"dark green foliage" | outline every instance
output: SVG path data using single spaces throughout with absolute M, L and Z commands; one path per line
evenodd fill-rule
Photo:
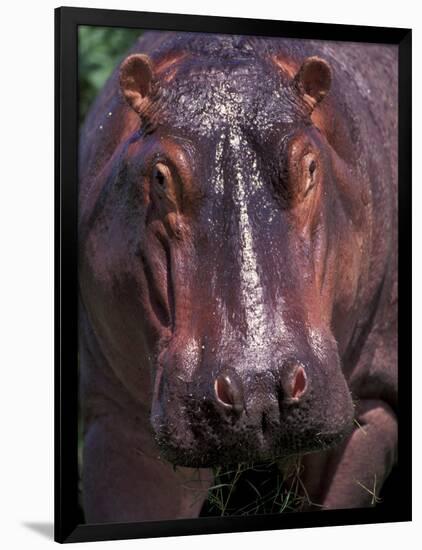
M 79 50 L 78 54 L 79 64 L 79 120 L 81 124 L 91 104 L 116 66 L 122 59 L 126 52 L 144 31 L 137 29 L 127 29 L 106 27 L 79 26 Z

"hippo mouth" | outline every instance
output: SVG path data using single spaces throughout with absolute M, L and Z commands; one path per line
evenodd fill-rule
M 194 468 L 203 467 L 212 467 L 237 463 L 264 462 L 328 449 L 336 446 L 352 431 L 352 424 L 342 427 L 337 432 L 319 432 L 311 428 L 298 433 L 293 430 L 283 429 L 267 425 L 260 430 L 246 423 L 234 433 L 230 430 L 224 431 L 219 428 L 218 432 L 207 425 L 207 434 L 197 434 L 192 439 L 188 437 L 182 442 L 175 440 L 174 435 L 164 430 L 155 436 L 162 455 L 165 459 L 175 465 Z
M 257 439 L 255 430 L 245 428 L 243 434 L 238 433 L 235 442 L 232 434 L 226 436 L 223 444 L 221 438 L 214 437 L 210 440 L 199 439 L 196 444 L 187 446 L 172 443 L 169 433 L 160 433 L 156 438 L 162 457 L 174 465 L 195 468 L 205 468 L 242 463 L 263 463 L 267 461 L 274 461 L 293 456 L 299 456 L 309 453 L 329 449 L 338 445 L 351 431 L 351 427 L 343 432 L 329 433 L 315 433 L 311 431 L 298 434 L 278 434 L 275 441 L 267 442 L 265 436 Z

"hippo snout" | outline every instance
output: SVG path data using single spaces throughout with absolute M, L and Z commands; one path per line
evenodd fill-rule
M 338 443 L 352 428 L 353 404 L 346 384 L 338 368 L 327 376 L 327 370 L 298 359 L 288 359 L 271 368 L 261 369 L 255 367 L 245 370 L 223 367 L 205 380 L 197 380 L 188 384 L 183 382 L 177 390 L 177 384 L 164 381 L 161 396 L 162 406 L 156 407 L 152 419 L 158 443 L 165 458 L 176 464 L 192 467 L 205 467 L 221 464 L 262 460 L 323 449 Z

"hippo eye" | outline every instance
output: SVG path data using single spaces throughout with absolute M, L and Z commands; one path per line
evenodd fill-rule
M 316 174 L 317 176 L 317 163 L 314 157 L 309 158 L 309 154 L 307 159 L 305 156 L 305 160 L 307 168 L 305 170 L 305 177 L 306 181 L 305 185 L 304 196 L 305 196 L 312 190 L 316 183 L 317 179 Z
M 157 163 L 154 167 L 152 173 L 152 179 L 153 183 L 160 189 L 164 191 L 167 187 L 170 176 L 170 170 L 165 164 L 161 163 Z
M 182 205 L 182 197 L 180 179 L 174 167 L 170 168 L 169 164 L 159 161 L 153 165 L 149 178 L 150 180 L 151 196 L 154 201 L 155 199 L 155 204 L 167 211 L 170 209 L 176 209 Z

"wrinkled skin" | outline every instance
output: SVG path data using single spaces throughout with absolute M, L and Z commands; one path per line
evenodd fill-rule
M 326 508 L 370 506 L 373 496 L 363 487 L 380 489 L 395 460 L 397 425 L 394 411 L 396 404 L 396 149 L 396 55 L 395 48 L 221 36 L 148 33 L 134 47 L 129 56 L 111 78 L 91 110 L 81 132 L 79 234 L 81 398 L 85 427 L 83 477 L 85 515 L 88 522 L 153 520 L 197 516 L 212 478 L 210 466 L 298 454 L 303 455 L 305 487 L 312 501 Z

